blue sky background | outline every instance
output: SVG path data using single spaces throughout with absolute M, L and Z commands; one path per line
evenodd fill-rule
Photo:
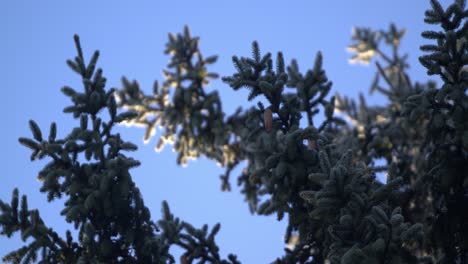
M 72 36 L 79 33 L 87 59 L 96 48 L 102 51 L 99 64 L 108 80 L 107 87 L 120 87 L 121 76 L 138 80 L 145 91 L 150 93 L 154 79 L 162 80 L 162 71 L 169 59 L 163 54 L 168 32 L 180 32 L 184 25 L 189 25 L 193 34 L 201 37 L 200 47 L 205 56 L 217 54 L 220 60 L 209 69 L 225 77 L 235 72 L 230 60 L 232 55 L 250 56 L 251 41 L 257 40 L 262 51 L 283 51 L 287 62 L 296 57 L 303 71 L 312 67 L 316 52 L 320 50 L 324 56 L 324 67 L 335 91 L 355 98 L 360 91 L 366 94 L 374 73 L 374 67 L 349 65 L 345 48 L 350 42 L 352 26 L 366 26 L 378 29 L 387 27 L 392 22 L 408 30 L 402 44 L 402 51 L 409 53 L 410 75 L 413 80 L 426 80 L 425 72 L 416 59 L 421 53 L 418 48 L 423 42 L 419 34 L 430 27 L 423 24 L 423 13 L 429 6 L 429 1 L 403 0 L 381 1 L 362 0 L 346 1 L 291 0 L 287 1 L 156 1 L 16 1 L 0 2 L 0 76 L 3 101 L 0 105 L 3 120 L 0 131 L 3 146 L 0 152 L 0 200 L 9 201 L 14 187 L 19 187 L 21 194 L 28 194 L 30 208 L 39 208 L 46 223 L 61 234 L 69 227 L 59 214 L 63 202 L 47 203 L 45 196 L 38 191 L 40 183 L 36 181 L 37 174 L 46 162 L 29 162 L 30 151 L 18 144 L 17 137 L 31 135 L 27 121 L 33 118 L 47 135 L 50 123 L 55 120 L 58 125 L 58 136 L 64 136 L 78 123 L 69 115 L 64 115 L 61 110 L 71 102 L 59 91 L 64 84 L 81 90 L 80 78 L 66 66 L 65 60 L 76 56 Z M 155 139 L 145 146 L 142 139 L 144 131 L 138 128 L 118 127 L 123 138 L 137 143 L 140 149 L 131 155 L 141 161 L 143 165 L 131 172 L 141 190 L 155 220 L 160 218 L 161 200 L 168 200 L 174 214 L 195 225 L 223 223 L 217 239 L 223 256 L 230 252 L 236 253 L 244 263 L 266 263 L 283 254 L 285 222 L 277 222 L 275 217 L 252 216 L 236 187 L 231 193 L 221 192 L 219 176 L 222 171 L 214 162 L 203 159 L 190 163 L 187 168 L 177 167 L 175 155 L 168 146 L 161 154 L 154 151 Z M 248 107 L 246 91 L 234 92 L 219 80 L 211 83 L 209 89 L 219 90 L 225 112 L 231 113 L 239 106 Z M 11 239 L 0 236 L 0 256 L 23 245 L 18 236 Z M 371 104 L 386 103 L 381 96 L 368 97 Z M 440 2 L 445 6 L 452 1 L 445 0 Z

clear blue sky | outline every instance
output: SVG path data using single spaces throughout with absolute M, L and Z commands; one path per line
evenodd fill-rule
M 234 72 L 231 62 L 231 55 L 250 55 L 251 41 L 258 40 L 262 51 L 283 52 L 287 61 L 296 57 L 303 71 L 312 66 L 316 52 L 320 50 L 324 56 L 324 67 L 333 83 L 333 91 L 354 97 L 361 91 L 367 93 L 375 68 L 347 64 L 350 55 L 345 51 L 353 26 L 366 26 L 386 29 L 391 21 L 408 30 L 401 49 L 410 54 L 411 74 L 413 80 L 426 80 L 425 72 L 416 59 L 421 53 L 418 48 L 422 43 L 420 33 L 429 27 L 423 24 L 423 13 L 429 6 L 429 1 L 403 0 L 382 1 L 368 0 L 340 1 L 299 0 L 279 1 L 187 1 L 16 1 L 0 2 L 0 66 L 1 90 L 4 99 L 0 105 L 3 120 L 0 131 L 3 146 L 0 152 L 0 199 L 9 201 L 13 187 L 19 187 L 20 193 L 28 195 L 30 208 L 39 208 L 46 224 L 53 227 L 62 235 L 69 227 L 59 214 L 63 204 L 59 201 L 48 205 L 45 196 L 38 192 L 40 184 L 35 179 L 44 162 L 29 162 L 30 151 L 18 144 L 17 137 L 30 135 L 27 120 L 34 119 L 45 132 L 52 121 L 58 122 L 58 136 L 64 136 L 78 123 L 69 115 L 63 115 L 62 110 L 70 101 L 58 91 L 64 84 L 81 89 L 79 78 L 65 65 L 65 60 L 75 56 L 72 34 L 79 33 L 87 58 L 96 49 L 102 51 L 99 64 L 108 80 L 108 87 L 120 87 L 120 76 L 138 80 L 146 92 L 150 92 L 154 79 L 162 80 L 162 71 L 169 59 L 163 53 L 168 32 L 180 32 L 184 25 L 189 25 L 193 34 L 201 37 L 200 47 L 205 56 L 217 54 L 220 60 L 210 69 L 224 76 Z M 214 162 L 203 159 L 189 163 L 188 168 L 177 167 L 176 156 L 169 148 L 158 154 L 153 149 L 155 142 L 144 145 L 142 139 L 144 131 L 140 129 L 121 127 L 122 137 L 138 144 L 140 149 L 132 155 L 143 164 L 131 172 L 141 190 L 155 220 L 159 219 L 161 200 L 167 200 L 176 215 L 195 225 L 223 223 L 217 239 L 224 257 L 229 251 L 237 254 L 244 263 L 266 263 L 283 254 L 283 238 L 286 222 L 276 222 L 275 217 L 251 216 L 236 187 L 231 193 L 221 193 L 219 176 L 222 171 Z M 247 106 L 246 92 L 234 92 L 219 80 L 208 88 L 219 90 L 225 111 L 231 114 L 238 105 Z M 7 239 L 3 235 L 0 239 L 0 256 L 22 245 L 20 238 Z M 370 103 L 384 103 L 381 97 L 373 96 Z M 445 6 L 451 1 L 445 0 L 441 3 Z

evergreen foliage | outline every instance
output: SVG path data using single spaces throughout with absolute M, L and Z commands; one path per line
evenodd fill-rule
M 61 213 L 79 232 L 76 240 L 68 230 L 64 239 L 44 223 L 38 211 L 28 209 L 26 195 L 20 199 L 18 190 L 14 189 L 11 203 L 0 201 L 0 233 L 9 237 L 19 231 L 21 238 L 33 242 L 3 257 L 5 262 L 28 263 L 38 260 L 42 263 L 172 263 L 176 261 L 168 251 L 173 244 L 184 250 L 180 263 L 240 263 L 234 254 L 222 259 L 214 239 L 220 228 L 219 223 L 209 231 L 206 225 L 199 229 L 173 216 L 165 201 L 161 220 L 154 222 L 128 170 L 140 164 L 123 153 L 136 150 L 136 146 L 111 131 L 119 123 L 146 128 L 145 141 L 149 140 L 158 128 L 162 130 L 156 148 L 160 149 L 170 142 L 177 153 L 177 163 L 182 165 L 202 155 L 217 162 L 227 170 L 221 177 L 221 189 L 229 192 L 231 171 L 243 161 L 248 162 L 236 180 L 251 212 L 262 215 L 276 214 L 278 220 L 288 218 L 285 241 L 291 245 L 274 263 L 468 263 L 468 13 L 465 0 L 457 0 L 445 9 L 435 0 L 431 0 L 431 9 L 426 12 L 426 22 L 440 27 L 439 31 L 426 31 L 421 35 L 432 43 L 420 47 L 427 54 L 419 57 L 428 74 L 441 76 L 442 84 L 413 82 L 408 75 L 407 56 L 399 54 L 399 45 L 405 32 L 392 24 L 388 30 L 355 29 L 349 49 L 353 54 L 351 62 L 369 63 L 375 60 L 376 74 L 369 91 L 381 93 L 389 99 L 387 106 L 368 106 L 362 94 L 357 102 L 340 95 L 330 96 L 332 85 L 322 67 L 322 53 L 317 53 L 312 69 L 301 72 L 295 59 L 286 65 L 282 54 L 261 53 L 258 42 L 253 43 L 251 57 L 232 57 L 236 73 L 221 79 L 235 90 L 245 88 L 249 90 L 248 100 L 258 104 L 229 115 L 224 112 L 218 92 L 206 92 L 205 86 L 219 75 L 209 72 L 208 66 L 216 62 L 217 56 L 203 57 L 198 46 L 198 38 L 191 35 L 186 26 L 182 34 L 170 34 L 165 53 L 171 57 L 162 84 L 155 82 L 152 94 L 145 94 L 137 82 L 122 78 L 122 89 L 105 89 L 106 80 L 96 65 L 100 53 L 96 52 L 86 65 L 78 36 L 75 40 L 78 56 L 67 65 L 81 76 L 84 88 L 82 92 L 66 86 L 61 91 L 74 102 L 64 110 L 80 122 L 64 139 L 56 139 L 57 127 L 53 122 L 47 140 L 35 121 L 28 122 L 34 138 L 20 138 L 19 142 L 32 150 L 31 160 L 47 158 L 51 160 L 40 172 L 41 192 L 47 193 L 48 202 L 65 196 L 64 208 Z M 378 174 L 387 176 L 384 184 L 376 178 Z
M 13 197 L 10 204 L 0 201 L 0 221 L 1 233 L 9 237 L 16 232 L 20 232 L 22 240 L 33 239 L 31 243 L 3 257 L 4 262 L 21 263 L 28 263 L 39 259 L 39 263 L 174 263 L 174 258 L 169 253 L 169 247 L 176 244 L 186 250 L 183 258 L 187 261 L 198 260 L 202 263 L 238 263 L 235 256 L 230 255 L 227 261 L 221 259 L 214 238 L 220 227 L 218 223 L 209 233 L 206 225 L 199 229 L 174 217 L 171 213 L 167 204 L 163 201 L 163 218 L 156 223 L 150 219 L 150 212 L 144 204 L 141 194 L 132 179 L 129 170 L 141 164 L 121 152 L 136 151 L 137 146 L 121 139 L 120 135 L 112 133 L 112 128 L 118 123 L 136 117 L 136 113 L 130 111 L 117 114 L 117 105 L 114 95 L 114 89 L 105 90 L 106 81 L 100 69 L 95 70 L 99 53 L 95 52 L 86 66 L 78 36 L 74 36 L 78 55 L 74 61 L 67 60 L 69 67 L 81 76 L 85 92 L 79 92 L 70 87 L 64 86 L 61 91 L 72 100 L 73 104 L 64 109 L 64 113 L 72 113 L 75 119 L 79 119 L 79 126 L 75 127 L 68 136 L 62 139 L 56 139 L 56 124 L 52 123 L 48 139 L 43 139 L 40 127 L 33 121 L 28 122 L 34 138 L 20 138 L 19 142 L 33 151 L 31 160 L 47 158 L 51 160 L 39 173 L 38 180 L 42 182 L 41 192 L 47 193 L 48 202 L 65 195 L 66 199 L 61 215 L 78 230 L 78 241 L 73 238 L 71 232 L 67 231 L 65 239 L 61 237 L 44 223 L 38 210 L 29 210 L 26 196 L 22 195 L 20 209 L 18 189 L 13 190 Z M 108 118 L 104 118 L 103 110 L 108 110 Z

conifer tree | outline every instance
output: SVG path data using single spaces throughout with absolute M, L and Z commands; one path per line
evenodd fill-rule
M 23 242 L 32 237 L 32 242 L 4 256 L 3 261 L 15 263 L 30 263 L 36 261 L 40 263 L 175 263 L 174 257 L 168 253 L 170 246 L 177 245 L 185 251 L 183 258 L 187 263 L 197 259 L 201 263 L 239 263 L 234 255 L 229 255 L 228 260 L 221 259 L 214 239 L 221 226 L 217 224 L 210 231 L 206 225 L 199 229 L 173 216 L 166 202 L 162 204 L 163 217 L 155 223 L 151 218 L 149 210 L 144 204 L 141 193 L 131 178 L 129 170 L 141 164 L 123 153 L 136 150 L 137 146 L 125 140 L 111 131 L 116 124 L 135 117 L 137 113 L 129 112 L 117 113 L 117 105 L 114 95 L 114 89 L 105 89 L 106 80 L 101 69 L 96 69 L 99 52 L 94 53 L 89 63 L 86 65 L 79 38 L 75 34 L 74 38 L 78 54 L 75 59 L 67 61 L 68 66 L 82 77 L 84 91 L 80 92 L 68 86 L 62 87 L 62 92 L 72 100 L 73 104 L 64 109 L 64 113 L 70 113 L 80 122 L 64 139 L 56 139 L 57 127 L 55 123 L 51 123 L 49 136 L 45 138 L 39 126 L 32 119 L 28 122 L 34 138 L 19 138 L 19 142 L 32 150 L 31 160 L 49 158 L 50 162 L 39 172 L 38 180 L 42 182 L 41 192 L 47 193 L 48 202 L 62 197 L 66 199 L 61 215 L 78 231 L 78 238 L 74 238 L 69 230 L 63 238 L 43 221 L 38 210 L 28 208 L 27 198 L 24 194 L 19 202 L 19 189 L 14 189 L 11 204 L 0 201 L 0 220 L 1 234 L 9 237 L 16 232 L 20 232 Z
M 222 165 L 226 171 L 221 177 L 221 190 L 230 191 L 231 171 L 243 161 L 248 161 L 237 182 L 251 212 L 260 215 L 276 215 L 278 220 L 288 218 L 285 241 L 291 245 L 274 263 L 468 263 L 468 13 L 465 0 L 458 0 L 444 9 L 437 0 L 430 0 L 431 8 L 426 13 L 425 22 L 439 27 L 438 31 L 426 31 L 421 34 L 429 43 L 420 49 L 427 53 L 419 58 L 428 74 L 440 76 L 441 82 L 414 83 L 408 75 L 407 55 L 400 55 L 399 46 L 405 32 L 392 24 L 387 31 L 355 28 L 349 50 L 353 53 L 352 62 L 375 63 L 376 72 L 370 91 L 380 93 L 388 98 L 388 106 L 368 106 L 362 94 L 357 102 L 338 94 L 330 96 L 332 84 L 322 66 L 323 55 L 318 52 L 311 69 L 301 72 L 295 59 L 286 65 L 282 54 L 261 53 L 258 42 L 252 43 L 252 55 L 248 57 L 233 56 L 234 74 L 221 79 L 234 90 L 249 89 L 248 100 L 256 102 L 255 106 L 228 115 L 223 111 L 220 97 L 216 91 L 208 93 L 204 87 L 218 75 L 209 71 L 208 66 L 216 62 L 217 56 L 204 57 L 198 46 L 198 38 L 192 36 L 187 26 L 181 34 L 170 34 L 165 52 L 170 58 L 163 83 L 154 82 L 152 94 L 145 94 L 136 82 L 123 77 L 121 89 L 106 89 L 102 69 L 96 69 L 99 52 L 95 53 L 87 65 L 77 35 L 75 40 L 78 56 L 66 64 L 83 79 L 83 92 L 66 86 L 61 91 L 74 102 L 64 110 L 80 122 L 64 139 L 56 139 L 57 126 L 53 122 L 47 139 L 34 120 L 29 122 L 33 138 L 19 138 L 20 143 L 32 150 L 31 160 L 47 158 L 51 161 L 40 171 L 41 192 L 47 193 L 49 203 L 64 196 L 66 200 L 61 214 L 79 232 L 76 239 L 69 230 L 63 238 L 43 222 L 38 210 L 29 210 L 25 194 L 20 199 L 18 189 L 14 189 L 11 203 L 0 201 L 0 233 L 9 237 L 19 231 L 23 240 L 32 238 L 32 242 L 6 255 L 2 260 L 13 263 L 156 263 L 175 263 L 175 258 L 168 252 L 171 245 L 183 248 L 180 263 L 240 263 L 234 254 L 222 259 L 214 239 L 221 226 L 216 224 L 210 231 L 206 225 L 199 229 L 173 216 L 164 201 L 162 219 L 154 222 L 128 170 L 140 164 L 123 152 L 137 150 L 136 146 L 111 131 L 119 123 L 145 127 L 145 142 L 160 128 L 162 132 L 156 147 L 158 151 L 170 142 L 177 153 L 177 164 L 184 165 L 192 159 L 204 156 Z M 377 179 L 378 174 L 386 175 L 385 183 Z M 391 52 L 387 54 L 381 46 L 386 44 Z

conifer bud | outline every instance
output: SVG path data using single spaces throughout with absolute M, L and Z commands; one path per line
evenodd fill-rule
M 272 112 L 270 108 L 266 108 L 264 112 L 264 125 L 267 132 L 270 132 L 272 128 Z
M 311 150 L 315 150 L 316 148 L 316 144 L 315 140 L 309 139 L 308 142 L 308 149 Z
M 186 254 L 183 254 L 180 258 L 180 263 L 183 264 L 188 264 L 189 263 L 187 258 Z

